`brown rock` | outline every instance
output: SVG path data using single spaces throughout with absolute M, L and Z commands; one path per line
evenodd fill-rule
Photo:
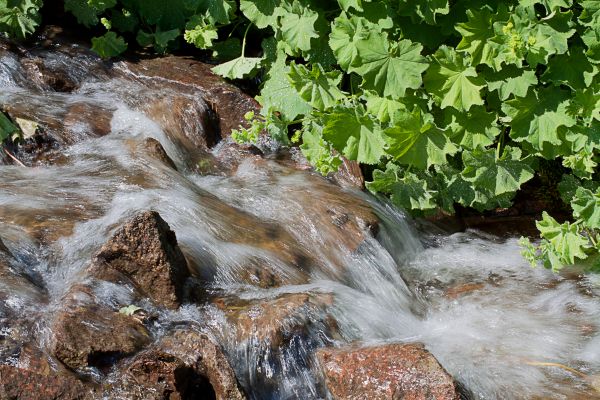
M 97 105 L 84 102 L 79 102 L 69 106 L 62 122 L 64 126 L 65 131 L 71 133 L 67 137 L 63 137 L 63 142 L 72 143 L 79 139 L 82 131 L 91 136 L 105 136 L 111 132 L 111 122 L 113 114 L 113 110 L 101 107 Z
M 232 129 L 237 129 L 240 124 L 245 124 L 244 114 L 249 111 L 259 111 L 259 105 L 253 98 L 245 94 L 238 88 L 226 82 L 211 71 L 212 65 L 206 64 L 189 57 L 168 56 L 122 63 L 117 70 L 120 75 L 125 77 L 146 80 L 150 85 L 153 81 L 163 87 L 167 81 L 175 91 L 200 94 L 206 101 L 217 116 L 220 135 L 228 138 Z
M 159 141 L 153 138 L 146 138 L 142 143 L 143 148 L 150 157 L 159 161 L 175 170 L 178 169 L 173 161 L 168 155 Z
M 237 380 L 233 371 L 219 346 L 203 334 L 188 329 L 175 331 L 164 337 L 156 344 L 149 349 L 137 355 L 125 369 L 123 384 L 116 390 L 130 399 L 186 399 L 193 395 L 198 398 L 225 400 L 241 400 L 246 398 Z
M 52 348 L 52 352 L 56 358 L 72 369 L 77 369 L 89 366 L 103 367 L 111 364 L 114 360 L 137 351 L 150 342 L 149 333 L 141 323 L 133 317 L 118 313 L 97 305 L 87 304 L 87 305 L 61 311 L 55 320 L 53 326 L 54 340 Z
M 335 349 L 322 349 L 316 352 L 324 374 L 327 387 L 335 400 L 360 400 L 364 399 L 375 400 L 458 400 L 459 396 L 456 385 L 453 380 L 433 356 L 419 344 L 391 344 L 374 347 Z
M 147 211 L 137 215 L 116 232 L 113 236 L 102 248 L 98 254 L 91 274 L 101 279 L 104 269 L 112 269 L 120 272 L 130 278 L 139 290 L 157 304 L 170 308 L 177 308 L 182 302 L 184 283 L 189 274 L 185 258 L 178 245 L 175 234 L 157 212 Z
M 0 365 L 0 398 L 4 400 L 36 400 L 40 399 L 49 400 L 69 400 L 92 399 L 92 392 L 76 379 L 70 376 L 56 375 L 50 375 L 46 376 L 34 373 L 34 372 L 5 365 Z
M 236 341 L 241 342 L 246 341 L 261 342 L 273 348 L 279 348 L 295 335 L 304 335 L 309 327 L 314 322 L 312 317 L 322 316 L 327 306 L 331 304 L 332 299 L 325 295 L 317 296 L 301 293 L 283 294 L 276 299 L 248 301 L 236 299 L 215 299 L 215 305 L 224 311 L 228 321 L 236 329 Z M 332 321 L 324 321 L 324 326 L 332 327 Z
M 342 164 L 337 172 L 333 173 L 333 178 L 337 184 L 343 187 L 360 189 L 361 190 L 365 188 L 365 182 L 364 177 L 362 171 L 358 162 L 349 160 L 342 156 Z

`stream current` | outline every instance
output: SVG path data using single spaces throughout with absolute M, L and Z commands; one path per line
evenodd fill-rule
M 69 93 L 51 92 L 32 83 L 24 77 L 16 58 L 7 54 L 0 58 L 0 105 L 30 109 L 40 119 L 60 119 L 68 108 L 79 102 L 111 111 L 110 132 L 101 138 L 88 134 L 85 122 L 71 128 L 76 138 L 61 148 L 61 161 L 29 168 L 14 165 L 0 165 L 0 237 L 19 263 L 15 268 L 45 290 L 42 298 L 10 280 L 1 281 L 0 336 L 10 334 L 9 314 L 35 321 L 29 334 L 43 349 L 51 336 L 50 323 L 62 297 L 106 239 L 127 219 L 140 210 L 155 209 L 168 222 L 196 275 L 211 295 L 258 302 L 294 292 L 327 298 L 327 308 L 307 308 L 302 318 L 311 322 L 308 334 L 299 335 L 277 349 L 255 336 L 241 342 L 221 309 L 210 302 L 202 304 L 187 303 L 176 311 L 161 310 L 148 303 L 141 306 L 158 314 L 152 333 L 158 338 L 170 325 L 195 323 L 222 344 L 243 387 L 254 399 L 312 399 L 324 396 L 313 357 L 315 348 L 358 342 L 366 345 L 396 342 L 422 342 L 472 399 L 545 399 L 592 398 L 597 395 L 586 380 L 560 367 L 541 365 L 555 362 L 578 370 L 592 379 L 600 370 L 600 282 L 596 276 L 576 274 L 560 276 L 543 269 L 532 269 L 521 257 L 516 238 L 502 239 L 475 231 L 452 234 L 440 233 L 432 227 L 418 229 L 403 213 L 363 193 L 340 189 L 312 172 L 295 170 L 273 160 L 243 161 L 233 175 L 201 174 L 189 166 L 186 151 L 141 109 L 156 92 L 140 81 L 90 76 L 89 58 L 68 56 L 58 52 L 43 54 L 45 64 L 64 64 L 81 86 Z M 322 226 L 318 214 L 321 205 L 354 200 L 368 203 L 382 222 L 376 238 L 367 238 L 354 249 Z M 240 270 L 255 258 L 269 266 L 282 284 L 264 288 L 240 278 Z M 139 143 L 150 136 L 160 142 L 179 170 L 175 170 L 136 150 Z M 293 246 L 318 261 L 301 274 L 276 246 Z M 101 303 L 128 304 L 131 294 L 123 287 L 108 285 L 95 293 Z M 284 239 L 271 247 L 254 236 L 265 226 L 276 226 L 285 232 Z M 88 371 L 96 379 L 118 380 L 110 371 Z M 10 353 L 0 353 L 0 363 L 15 363 Z

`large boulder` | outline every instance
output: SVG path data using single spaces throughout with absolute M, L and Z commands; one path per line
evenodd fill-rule
M 452 378 L 432 355 L 421 344 L 390 344 L 373 347 L 330 349 L 320 349 L 317 354 L 325 379 L 326 385 L 333 398 L 337 400 L 360 400 L 364 399 L 375 400 L 458 400 L 460 396 L 455 383 Z
M 7 400 L 36 400 L 40 399 L 51 400 L 74 400 L 93 399 L 92 391 L 75 378 L 68 376 L 55 374 L 51 375 L 42 375 L 28 370 L 6 365 L 0 365 L 0 399 Z
M 178 246 L 175 234 L 157 212 L 151 211 L 145 211 L 135 216 L 115 233 L 111 239 L 101 248 L 91 269 L 91 274 L 95 277 L 101 279 L 108 277 L 111 270 L 117 271 L 127 276 L 135 285 L 138 290 L 158 305 L 173 309 L 178 307 L 182 302 L 185 281 L 189 275 L 186 259 Z
M 190 328 L 173 331 L 158 342 L 128 362 L 123 370 L 121 383 L 114 388 L 111 395 L 123 397 L 134 400 L 166 400 L 195 398 L 225 400 L 242 400 L 246 397 L 237 380 L 233 370 L 224 355 L 220 347 L 205 335 Z

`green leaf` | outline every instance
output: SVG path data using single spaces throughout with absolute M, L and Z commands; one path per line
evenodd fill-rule
M 368 36 L 368 32 L 363 23 L 364 19 L 355 17 L 348 18 L 343 14 L 333 21 L 329 40 L 329 44 L 339 64 L 343 70 L 348 71 L 353 63 L 357 63 L 358 57 L 358 51 L 357 44 Z
M 587 48 L 586 54 L 590 60 L 594 60 L 594 62 L 600 62 L 600 23 L 598 26 L 592 27 L 587 28 L 581 36 L 582 39 Z
M 155 51 L 160 54 L 164 54 L 166 51 L 170 42 L 176 39 L 180 35 L 180 31 L 177 29 L 166 31 L 162 31 L 158 28 L 154 33 L 147 33 L 142 30 L 138 31 L 138 35 L 136 37 L 137 42 L 143 47 L 151 46 L 152 45 Z
M 400 5 L 400 11 L 401 15 L 408 15 L 420 18 L 428 24 L 433 25 L 436 23 L 436 16 L 449 14 L 450 8 L 448 0 L 401 0 Z
M 343 11 L 349 11 L 351 7 L 352 8 L 353 8 L 357 11 L 363 11 L 363 9 L 362 0 L 338 0 L 338 2 Z M 364 0 L 366 2 L 371 1 L 369 0 Z
M 277 26 L 277 21 L 279 9 L 279 5 L 281 4 L 281 0 L 240 0 L 240 11 L 253 23 L 260 29 L 264 29 L 268 26 L 274 27 Z
M 284 7 L 285 11 L 280 19 L 280 25 L 281 37 L 286 45 L 288 54 L 294 55 L 299 51 L 309 51 L 311 48 L 311 38 L 319 38 L 319 35 L 315 28 L 315 24 L 318 18 L 318 14 L 309 8 L 301 6 L 300 3 L 295 0 L 291 7 L 284 3 Z
M 422 74 L 429 66 L 425 57 L 421 56 L 422 46 L 405 39 L 398 42 L 390 43 L 387 38 L 387 34 L 380 34 L 372 32 L 367 39 L 359 41 L 357 47 L 359 57 L 352 66 L 352 71 L 356 72 L 363 77 L 362 88 L 374 90 L 382 96 L 389 96 L 395 99 L 403 97 L 408 88 L 416 89 L 420 87 L 422 82 Z
M 366 101 L 366 106 L 367 112 L 375 116 L 377 120 L 381 122 L 381 124 L 387 124 L 395 121 L 395 116 L 400 115 L 407 111 L 406 105 L 399 101 L 384 97 L 380 97 L 375 93 L 370 91 L 366 91 L 363 96 Z
M 485 86 L 485 82 L 477 74 L 475 68 L 470 66 L 469 60 L 447 46 L 441 46 L 439 50 L 432 56 L 433 64 L 427 72 L 424 78 L 425 88 L 435 96 L 438 103 L 442 108 L 453 107 L 458 110 L 467 111 L 474 105 L 482 105 L 481 89 Z
M 462 147 L 468 149 L 482 148 L 492 145 L 500 130 L 496 122 L 498 116 L 493 112 L 487 112 L 483 106 L 474 106 L 467 112 L 460 112 L 452 108 L 447 108 L 444 112 L 446 126 L 450 129 L 450 135 L 453 142 Z
M 342 78 L 342 73 L 338 71 L 325 72 L 320 64 L 313 64 L 310 71 L 303 65 L 298 65 L 291 63 L 289 77 L 293 87 L 297 90 L 301 97 L 315 108 L 321 111 L 332 107 L 346 96 L 338 88 Z
M 230 79 L 240 79 L 251 76 L 257 72 L 261 65 L 262 58 L 240 56 L 240 57 L 216 66 L 212 68 L 212 71 L 218 75 Z
M 500 100 L 506 100 L 512 95 L 516 97 L 526 97 L 528 90 L 531 86 L 537 85 L 538 81 L 535 71 L 517 68 L 513 65 L 508 65 L 503 68 L 499 72 L 490 74 L 485 77 L 488 84 L 488 90 L 491 91 L 497 90 Z
M 97 24 L 99 20 L 97 16 L 101 11 L 92 5 L 86 0 L 64 0 L 64 9 L 72 13 L 80 24 L 90 27 Z
M 576 191 L 575 195 L 571 203 L 575 217 L 581 219 L 587 227 L 594 229 L 600 229 L 600 188 L 593 192 L 580 186 Z
M 575 90 L 580 89 L 584 89 L 591 84 L 591 76 L 594 71 L 593 67 L 584 53 L 583 47 L 573 46 L 569 50 L 569 54 L 559 55 L 552 57 L 548 64 L 548 68 L 542 76 L 542 81 L 551 82 L 556 85 L 566 85 Z
M 196 13 L 200 13 L 206 16 L 207 20 L 211 25 L 220 24 L 228 24 L 235 15 L 236 3 L 230 0 L 187 0 L 195 3 L 193 9 Z
M 19 39 L 23 39 L 27 36 L 33 33 L 41 21 L 40 14 L 40 9 L 42 5 L 41 0 L 20 0 L 18 1 L 0 2 L 0 31 L 7 32 L 11 36 Z
M 482 191 L 490 198 L 506 194 L 513 194 L 520 188 L 522 184 L 533 178 L 534 172 L 529 165 L 521 160 L 521 149 L 514 147 L 506 146 L 503 155 L 497 160 L 495 149 L 476 149 L 472 151 L 463 151 L 462 156 L 464 165 L 464 169 L 462 175 L 465 180 L 472 183 L 474 187 Z
M 187 23 L 185 32 L 184 33 L 184 39 L 188 42 L 200 49 L 205 49 L 213 46 L 213 40 L 217 40 L 218 36 L 217 30 L 214 25 L 206 23 L 200 16 L 196 16 Z
M 139 24 L 139 20 L 136 15 L 132 13 L 125 10 L 121 10 L 113 9 L 111 12 L 111 24 L 114 29 L 122 33 L 127 32 L 133 32 L 137 31 Z
M 277 111 L 281 113 L 283 118 L 289 121 L 295 120 L 298 116 L 310 114 L 312 110 L 311 106 L 304 100 L 292 85 L 288 78 L 290 68 L 281 62 L 276 62 L 271 69 L 268 74 L 260 95 L 258 99 L 264 109 L 271 111 Z
M 108 9 L 113 7 L 117 5 L 117 0 L 87 0 L 87 2 L 89 6 L 94 8 L 100 12 L 102 12 Z
M 303 142 L 300 148 L 302 152 L 307 159 L 321 174 L 325 175 L 329 173 L 337 171 L 342 162 L 339 156 L 333 154 L 331 146 L 323 140 L 322 133 L 322 128 L 315 123 L 309 122 L 303 127 L 302 140 Z
M 575 263 L 576 259 L 585 259 L 587 256 L 585 252 L 589 245 L 589 241 L 580 235 L 580 229 L 578 225 L 567 222 L 560 224 L 546 212 L 544 211 L 542 215 L 542 220 L 535 223 L 543 239 L 547 240 L 551 248 L 545 251 L 551 250 L 546 264 L 556 270 L 561 268 L 565 264 L 570 265 Z
M 431 210 L 436 208 L 435 198 L 437 192 L 430 189 L 426 180 L 420 178 L 413 173 L 404 171 L 397 165 L 391 162 L 386 165 L 385 171 L 377 169 L 373 173 L 373 182 L 366 182 L 366 186 L 372 193 L 382 193 L 391 194 L 391 199 L 396 206 L 408 210 Z
M 593 120 L 600 121 L 600 89 L 597 93 L 592 86 L 582 90 L 577 90 L 574 97 L 570 101 L 568 108 L 569 115 L 576 117 L 580 117 L 587 124 L 591 124 Z
M 526 97 L 512 99 L 503 103 L 502 110 L 510 119 L 509 123 L 511 127 L 510 137 L 515 141 L 529 143 L 534 151 L 543 153 L 546 145 L 560 146 L 562 142 L 558 134 L 558 128 L 562 126 L 570 127 L 576 123 L 575 119 L 568 115 L 567 111 L 568 103 L 568 93 L 557 88 L 549 88 L 538 91 L 529 91 Z
M 127 316 L 131 316 L 135 314 L 138 310 L 139 311 L 143 309 L 139 307 L 134 305 L 128 305 L 130 306 L 120 308 L 118 312 Z
M 107 32 L 106 34 L 100 37 L 92 38 L 92 50 L 96 52 L 102 58 L 106 59 L 117 56 L 124 52 L 127 48 L 127 44 L 122 37 L 118 36 L 113 32 Z
M 416 107 L 411 113 L 407 112 L 401 115 L 396 117 L 395 125 L 385 130 L 385 137 L 389 147 L 387 151 L 392 157 L 400 163 L 414 166 L 420 169 L 424 170 L 433 165 L 441 165 L 447 162 L 446 156 L 456 153 L 458 149 L 449 139 L 445 132 L 438 128 L 433 121 L 433 117 L 429 114 L 423 113 L 420 108 Z
M 579 2 L 583 8 L 579 18 L 580 22 L 585 25 L 590 26 L 597 26 L 600 21 L 600 0 L 584 0 Z
M 532 68 L 539 64 L 547 64 L 549 56 L 556 54 L 563 54 L 567 52 L 568 48 L 568 44 L 567 40 L 575 33 L 575 29 L 568 29 L 567 26 L 558 26 L 552 23 L 552 19 L 548 19 L 534 25 L 527 33 L 527 42 L 529 45 L 527 57 L 527 61 Z M 554 14 L 554 20 L 570 20 L 571 12 L 562 14 L 558 12 Z
M 385 143 L 380 126 L 359 107 L 353 108 L 337 106 L 331 113 L 323 115 L 323 137 L 330 143 L 349 160 L 356 160 L 361 163 L 370 164 L 377 164 L 384 153 L 384 147 Z
M 597 163 L 594 160 L 594 156 L 593 152 L 588 150 L 589 149 L 584 148 L 573 154 L 568 155 L 563 158 L 563 166 L 570 168 L 577 177 L 584 179 L 591 179 L 593 174 L 596 172 Z
M 223 41 L 214 43 L 211 47 L 213 51 L 211 56 L 215 59 L 222 61 L 228 61 L 236 57 L 241 54 L 242 48 L 240 40 L 237 38 L 230 38 Z
M 0 112 L 0 147 L 4 141 L 19 131 L 17 126 L 10 121 L 4 113 Z
M 522 0 L 518 3 L 523 6 L 532 6 L 536 4 L 540 4 L 544 6 L 548 14 L 555 10 L 559 8 L 569 8 L 572 6 L 573 0 Z
M 187 16 L 186 9 L 183 0 L 171 0 L 167 1 L 161 0 L 130 0 L 129 2 L 133 3 L 131 8 L 137 11 L 140 16 L 143 23 L 155 26 L 162 31 L 168 31 L 174 29 L 178 29 L 185 26 Z
M 484 7 L 480 10 L 467 10 L 466 14 L 469 22 L 460 23 L 456 25 L 456 29 L 462 36 L 461 42 L 457 45 L 456 50 L 461 51 L 465 51 L 470 54 L 472 61 L 472 65 L 485 64 L 491 66 L 495 66 L 495 58 L 500 51 L 500 44 L 492 40 L 496 35 L 496 31 L 493 24 L 498 21 L 505 21 L 509 18 L 505 7 L 501 7 L 497 14 L 493 14 L 489 8 Z

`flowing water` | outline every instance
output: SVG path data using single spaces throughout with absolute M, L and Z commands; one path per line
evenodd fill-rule
M 46 119 L 61 120 L 71 105 L 82 102 L 112 112 L 109 135 L 96 138 L 85 123 L 72 130 L 77 136 L 62 148 L 60 162 L 29 168 L 13 165 L 0 165 L 0 236 L 18 262 L 12 267 L 27 280 L 0 280 L 0 335 L 9 336 L 14 316 L 32 321 L 28 335 L 44 347 L 51 338 L 50 324 L 65 292 L 79 277 L 95 252 L 117 227 L 140 210 L 155 209 L 170 224 L 196 275 L 212 298 L 258 305 L 296 294 L 310 294 L 312 306 L 304 306 L 284 323 L 307 326 L 279 346 L 255 333 L 240 339 L 239 327 L 232 326 L 226 312 L 214 302 L 184 304 L 177 312 L 157 309 L 149 303 L 142 306 L 159 314 L 151 330 L 157 338 L 173 325 L 195 324 L 222 343 L 242 384 L 253 399 L 311 399 L 325 396 L 312 352 L 319 347 L 355 343 L 422 342 L 463 387 L 466 396 L 477 399 L 543 399 L 590 398 L 597 395 L 589 383 L 600 370 L 600 290 L 598 278 L 584 275 L 558 276 L 542 269 L 532 269 L 520 256 L 516 238 L 501 239 L 474 231 L 447 235 L 430 228 L 417 229 L 404 214 L 365 194 L 340 190 L 316 174 L 294 170 L 272 160 L 245 160 L 232 176 L 201 174 L 190 168 L 186 150 L 143 112 L 143 104 L 159 92 L 140 81 L 89 75 L 89 59 L 46 53 L 46 63 L 65 64 L 82 86 L 70 93 L 51 92 L 26 80 L 14 56 L 0 57 L 0 105 L 29 107 Z M 382 221 L 378 235 L 353 246 L 323 224 L 321 216 L 324 206 L 366 201 Z M 274 287 L 254 286 L 243 274 L 243 269 L 256 260 L 270 269 L 280 283 Z M 130 304 L 131 292 L 109 283 L 95 290 L 98 302 L 114 305 Z M 139 144 L 147 137 L 157 138 L 178 167 L 178 172 L 140 150 Z M 96 379 L 115 380 L 119 377 L 108 371 L 89 371 Z M 13 354 L 0 348 L 0 361 L 14 364 Z M 581 371 L 589 381 L 560 367 L 541 363 L 561 364 Z M 31 290 L 31 281 L 43 291 Z

